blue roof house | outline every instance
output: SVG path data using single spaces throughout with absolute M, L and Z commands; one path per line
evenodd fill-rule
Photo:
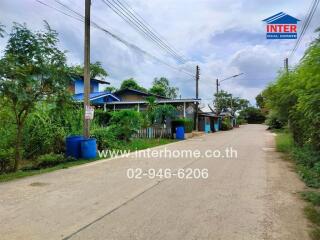
M 105 91 L 99 91 L 99 88 L 100 84 L 110 84 L 110 83 L 103 80 L 94 79 L 90 79 L 90 93 L 89 98 L 92 105 L 100 106 L 104 106 L 105 107 L 106 102 L 120 101 L 118 97 L 115 96 L 109 92 Z M 69 87 L 70 92 L 74 94 L 73 99 L 77 102 L 83 102 L 84 94 L 84 80 L 82 76 L 74 76 L 71 84 Z

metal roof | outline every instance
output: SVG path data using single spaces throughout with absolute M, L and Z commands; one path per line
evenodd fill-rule
M 157 100 L 156 103 L 174 103 L 195 102 L 200 102 L 200 99 L 164 99 L 162 100 Z M 147 101 L 120 101 L 118 102 L 108 102 L 107 105 L 113 105 L 130 104 L 147 104 Z
M 109 96 L 113 98 L 117 101 L 119 101 L 121 100 L 112 94 L 113 93 L 107 92 L 93 92 L 92 94 L 91 92 L 89 97 L 91 102 L 92 101 L 100 98 Z M 73 99 L 76 101 L 82 102 L 84 97 L 84 93 L 81 93 L 73 95 Z

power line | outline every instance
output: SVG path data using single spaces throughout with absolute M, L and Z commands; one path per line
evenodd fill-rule
M 300 44 L 308 28 L 317 9 L 318 3 L 319 5 L 319 0 L 314 0 L 310 6 L 305 19 L 304 18 L 304 23 L 302 27 L 301 33 L 292 51 L 289 56 L 290 58 L 294 55 Z
M 176 56 L 183 62 L 187 62 L 186 61 L 183 56 L 182 56 L 178 53 L 176 51 L 173 47 L 172 48 L 168 42 L 168 44 L 164 42 L 161 38 L 162 38 L 147 22 L 130 7 L 128 3 L 124 3 L 126 4 L 126 6 L 118 0 L 111 0 L 114 2 L 119 6 L 125 11 L 136 20 L 137 23 L 141 26 L 163 46 Z
M 155 34 L 143 23 L 119 1 L 102 0 L 102 2 L 106 5 L 115 13 L 125 21 L 145 38 L 150 41 L 154 43 L 162 50 L 163 50 L 169 54 L 179 62 L 181 63 L 185 63 L 185 60 L 181 57 L 172 49 L 168 46 Z
M 193 78 L 195 78 L 195 76 L 187 71 L 177 68 L 158 58 L 144 50 L 133 44 L 128 42 L 127 41 L 112 33 L 111 32 L 95 23 L 95 22 L 91 21 L 92 27 L 93 27 L 103 32 L 109 36 L 115 39 L 128 47 L 137 51 L 165 65 L 170 68 L 175 70 L 186 74 L 192 77 Z M 83 22 L 84 22 L 84 16 L 74 10 L 66 5 L 57 0 L 54 0 L 69 11 L 77 15 L 77 17 L 71 15 L 65 12 L 50 5 L 39 0 L 36 0 L 37 2 L 61 13 L 78 21 Z
M 122 0 L 122 1 L 132 13 L 134 13 L 137 17 L 138 18 L 146 25 L 158 35 L 160 39 L 161 39 L 176 52 L 179 52 L 172 46 L 170 46 L 170 43 L 158 32 L 149 24 L 148 24 L 146 20 L 144 20 L 144 18 L 135 11 L 134 10 L 127 2 L 126 0 Z M 187 61 L 187 57 L 180 54 L 177 55 L 179 55 L 186 61 Z M 116 1 L 120 2 L 118 0 Z
M 134 13 L 133 13 L 127 8 L 121 2 L 117 0 L 112 0 L 115 4 L 119 6 L 124 12 L 130 14 L 126 16 L 128 16 L 132 19 L 140 26 L 142 27 L 142 29 L 146 31 L 147 35 L 151 37 L 151 39 L 155 40 L 156 44 L 161 46 L 161 48 L 163 47 L 168 51 L 179 61 L 183 63 L 185 63 L 185 60 L 170 47 L 163 42 L 156 34 L 152 31 L 142 22 L 136 17 Z M 110 2 L 109 0 L 106 1 Z

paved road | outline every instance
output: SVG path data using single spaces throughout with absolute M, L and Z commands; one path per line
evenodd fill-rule
M 97 240 L 114 239 L 221 239 L 226 240 L 291 239 L 307 239 L 307 223 L 302 214 L 303 204 L 295 192 L 302 189 L 303 185 L 289 168 L 288 163 L 281 160 L 273 148 L 274 136 L 265 130 L 265 125 L 248 125 L 231 131 L 216 133 L 160 147 L 156 150 L 182 150 L 187 149 L 198 150 L 203 154 L 208 150 L 220 150 L 222 154 L 228 146 L 237 151 L 237 158 L 215 158 L 211 157 L 195 158 L 190 157 L 170 158 L 138 158 L 134 155 L 126 158 L 94 162 L 93 163 L 7 183 L 0 184 L 0 239 L 46 240 L 51 239 L 93 239 Z M 205 179 L 179 179 L 175 177 L 168 179 L 150 179 L 146 177 L 139 179 L 128 179 L 126 172 L 128 168 L 155 169 L 187 169 L 208 169 L 209 177 Z

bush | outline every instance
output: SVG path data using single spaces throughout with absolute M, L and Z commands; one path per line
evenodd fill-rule
M 9 172 L 12 170 L 13 166 L 13 152 L 14 152 L 13 148 L 12 148 L 5 150 L 6 149 L 1 149 L 0 152 L 0 173 L 4 173 Z
M 250 124 L 259 124 L 264 123 L 265 119 L 266 119 L 264 115 L 260 109 L 253 107 L 248 107 L 241 111 L 239 117 L 244 119 Z
M 98 128 L 91 131 L 91 136 L 97 139 L 97 141 L 98 149 L 101 150 L 109 148 L 113 148 L 118 145 L 119 145 L 117 137 L 117 133 L 115 128 L 113 127 L 115 126 L 109 126 L 111 127 L 103 128 Z
M 221 123 L 221 129 L 225 131 L 228 130 L 232 129 L 231 120 L 228 118 L 224 118 Z
M 94 119 L 94 121 L 100 126 L 107 126 L 112 116 L 113 115 L 109 112 L 98 109 L 96 111 L 95 109 L 94 116 L 95 114 Z
M 134 110 L 119 110 L 121 111 L 113 112 L 110 121 L 110 127 L 115 133 L 116 139 L 121 140 L 128 141 L 132 136 L 135 133 L 141 128 L 142 121 L 140 113 Z
M 246 120 L 242 118 L 238 118 L 236 121 L 237 124 L 240 125 L 246 124 L 248 122 Z
M 315 151 L 309 146 L 305 146 L 303 147 L 295 147 L 292 152 L 292 153 L 293 158 L 298 162 L 296 163 L 301 164 L 311 168 L 315 167 L 316 162 L 317 163 L 320 163 L 320 156 L 319 152 Z
M 55 166 L 59 164 L 67 161 L 64 156 L 63 154 L 59 154 L 49 153 L 50 154 L 45 154 L 38 157 L 33 165 L 33 167 L 38 169 L 51 167 Z
M 172 120 L 171 124 L 172 132 L 173 133 L 177 132 L 176 131 L 176 128 L 179 127 L 184 127 L 185 132 L 187 133 L 191 133 L 193 130 L 193 125 L 194 125 L 192 120 L 187 118 L 182 118 L 180 119 Z
M 285 124 L 284 123 L 284 122 L 280 120 L 276 114 L 272 112 L 271 111 L 267 117 L 266 122 L 266 123 L 269 127 L 271 129 L 279 129 L 283 128 Z

